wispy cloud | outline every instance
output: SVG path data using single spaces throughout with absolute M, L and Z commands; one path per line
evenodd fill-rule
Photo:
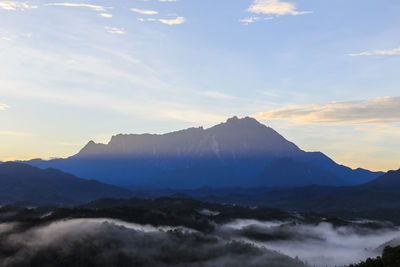
M 151 10 L 146 10 L 135 8 L 131 8 L 130 10 L 136 13 L 138 13 L 144 15 L 157 15 L 158 13 L 157 11 Z
M 8 108 L 10 107 L 8 105 L 4 103 L 0 103 L 0 110 L 4 110 Z
M 265 96 L 271 97 L 275 98 L 280 97 L 279 93 L 275 92 L 276 91 L 266 90 L 262 90 L 264 91 L 259 91 L 259 93 Z
M 89 8 L 95 11 L 102 12 L 106 11 L 108 8 L 103 6 L 97 5 L 88 4 L 82 3 L 70 3 L 64 2 L 66 3 L 49 3 L 45 5 L 48 6 L 57 6 L 74 7 L 78 7 Z
M 398 47 L 398 48 L 382 50 L 372 50 L 359 53 L 355 53 L 347 54 L 350 56 L 373 56 L 375 55 L 380 56 L 384 56 L 399 55 L 400 53 L 400 47 Z
M 153 18 L 138 18 L 137 20 L 141 22 L 143 22 L 147 21 L 154 22 L 158 20 L 154 18 Z
M 8 0 L 10 1 L 4 1 L 0 0 L 0 9 L 13 11 L 20 10 L 22 11 L 26 9 L 34 9 L 39 7 L 35 5 L 31 5 L 26 2 L 14 1 Z
M 288 119 L 298 124 L 323 124 L 327 123 L 346 124 L 376 124 L 395 123 L 400 122 L 400 97 L 384 97 L 380 98 L 358 101 L 336 102 L 321 104 L 314 104 L 298 106 L 292 106 L 284 108 L 256 114 L 255 117 L 262 120 L 273 119 Z
M 177 25 L 182 24 L 187 20 L 183 17 L 178 17 L 174 19 L 159 19 L 158 21 L 164 24 L 169 25 Z
M 205 96 L 210 98 L 221 99 L 233 99 L 236 97 L 226 94 L 216 91 L 204 91 L 200 93 L 200 95 Z
M 297 9 L 296 5 L 290 2 L 286 2 L 278 0 L 254 0 L 253 4 L 248 8 L 248 12 L 259 14 L 272 15 L 278 16 L 285 15 L 300 15 L 314 13 L 311 11 L 297 11 Z
M 177 2 L 177 0 L 157 0 L 160 2 Z
M 183 17 L 179 17 L 172 19 L 167 19 L 149 18 L 145 18 L 141 17 L 141 18 L 136 19 L 141 22 L 159 22 L 168 25 L 177 25 L 182 24 L 187 20 Z
M 209 123 L 218 123 L 225 120 L 227 116 L 223 115 L 205 112 L 197 110 L 192 110 L 188 109 L 184 110 L 180 110 L 176 109 L 178 110 L 172 110 L 166 111 L 164 112 L 164 116 L 169 119 L 171 119 L 193 123 L 199 123 L 201 124 L 206 122 Z
M 247 25 L 256 21 L 260 20 L 261 18 L 262 17 L 253 16 L 251 17 L 245 18 L 238 20 L 241 22 L 245 24 L 246 25 Z
M 103 13 L 99 14 L 99 15 L 105 18 L 111 18 L 114 16 L 112 14 L 106 13 Z
M 113 34 L 117 34 L 122 35 L 126 33 L 122 28 L 120 28 L 112 27 L 108 26 L 103 27 L 105 28 L 107 32 Z
M 274 18 L 270 17 L 266 17 L 264 18 L 257 16 L 253 16 L 245 18 L 238 20 L 241 22 L 245 25 L 247 25 L 254 22 L 262 20 L 271 20 Z

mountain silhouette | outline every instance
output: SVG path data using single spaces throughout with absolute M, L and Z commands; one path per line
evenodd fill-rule
M 396 171 L 390 171 L 379 177 L 365 184 L 364 186 L 368 187 L 385 188 L 396 190 L 400 190 L 400 169 Z
M 112 156 L 116 157 L 129 156 L 168 158 L 174 157 L 178 158 L 183 157 L 209 157 L 225 159 L 252 157 L 260 155 L 283 156 L 292 156 L 301 151 L 295 144 L 288 141 L 273 129 L 268 127 L 249 117 L 241 119 L 233 117 L 222 123 L 208 129 L 198 128 L 192 128 L 180 131 L 159 135 L 144 134 L 140 135 L 134 134 L 113 136 L 111 140 L 107 145 L 101 144 L 97 144 L 91 141 L 75 156 L 79 158 Z
M 66 205 L 83 203 L 100 198 L 107 197 L 129 197 L 133 194 L 128 190 L 116 186 L 104 184 L 97 181 L 81 179 L 74 176 L 55 169 L 46 169 L 44 170 L 21 163 L 10 162 L 0 163 L 0 204 L 7 204 L 22 201 L 26 201 L 38 204 L 55 204 Z
M 263 192 L 258 193 L 242 191 L 240 194 L 231 193 L 227 194 L 211 194 L 199 196 L 201 199 L 212 202 L 231 203 L 240 205 L 257 206 L 265 206 L 290 210 L 313 212 L 319 212 L 336 216 L 349 216 L 355 218 L 369 218 L 394 221 L 400 223 L 400 170 L 395 171 L 390 171 L 367 183 L 359 185 L 334 187 L 317 185 L 286 188 L 267 189 Z M 191 196 L 190 192 L 186 192 Z
M 262 124 L 250 117 L 242 118 L 233 117 L 222 123 L 207 129 L 201 127 L 188 129 L 159 135 L 153 134 L 134 134 L 113 136 L 108 144 L 98 144 L 91 141 L 75 155 L 65 159 L 57 159 L 48 161 L 33 160 L 26 163 L 42 168 L 50 167 L 60 169 L 78 176 L 118 185 L 133 185 L 139 187 L 179 188 L 187 189 L 205 186 L 218 187 L 254 187 L 252 183 L 256 182 L 258 186 L 286 186 L 315 184 L 330 185 L 340 185 L 359 184 L 372 180 L 380 174 L 361 169 L 353 170 L 345 166 L 339 165 L 321 152 L 305 152 L 293 143 L 287 140 L 273 129 Z M 292 160 L 280 163 L 281 171 L 268 169 L 276 160 L 283 158 Z

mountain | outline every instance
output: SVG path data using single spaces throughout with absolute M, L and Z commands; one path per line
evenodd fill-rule
M 400 169 L 396 171 L 390 171 L 379 177 L 369 182 L 364 185 L 366 187 L 385 188 L 395 190 L 400 190 Z
M 193 128 L 160 135 L 150 134 L 134 134 L 113 136 L 108 144 L 97 144 L 91 141 L 75 155 L 66 159 L 57 159 L 48 161 L 33 160 L 26 163 L 42 168 L 53 167 L 85 178 L 96 179 L 111 184 L 151 188 L 157 187 L 162 188 L 188 189 L 205 186 L 218 187 L 253 187 L 252 181 L 257 181 L 259 186 L 318 184 L 340 185 L 359 184 L 372 180 L 380 174 L 361 169 L 353 170 L 347 167 L 339 165 L 322 153 L 318 152 L 305 152 L 271 128 L 264 125 L 251 117 L 241 118 L 233 117 L 222 123 L 207 129 L 201 128 Z M 292 173 L 269 169 L 276 159 L 283 158 L 293 160 L 279 166 L 284 169 L 292 169 Z M 286 180 L 284 183 L 270 184 L 270 181 Z M 297 177 L 298 173 L 302 173 L 302 177 Z M 259 178 L 262 173 L 263 179 Z
M 229 194 L 222 194 L 215 191 L 207 195 L 200 192 L 196 192 L 197 198 L 201 200 L 251 206 L 264 206 L 289 210 L 308 212 L 317 212 L 339 216 L 349 216 L 355 218 L 368 218 L 382 220 L 390 220 L 400 223 L 400 170 L 396 171 L 390 171 L 367 183 L 361 185 L 336 187 L 319 185 L 285 188 L 265 189 L 264 192 L 242 191 L 239 193 L 230 192 Z M 190 191 L 180 193 L 185 193 L 191 196 L 195 195 Z
M 72 204 L 83 203 L 100 198 L 107 197 L 129 197 L 133 195 L 129 190 L 110 185 L 104 184 L 97 181 L 81 179 L 74 176 L 55 169 L 46 169 L 44 170 L 24 164 L 12 162 L 0 163 L 0 204 L 7 204 L 21 201 L 25 201 L 40 204 L 65 204 L 70 205 Z
M 87 144 L 75 157 L 83 158 L 88 157 L 102 157 L 106 155 L 116 157 L 127 156 L 131 157 L 136 156 L 142 157 L 146 156 L 162 158 L 164 157 L 169 158 L 173 157 L 178 158 L 183 156 L 190 157 L 246 158 L 260 155 L 287 156 L 294 155 L 300 151 L 296 145 L 288 141 L 271 128 L 265 126 L 254 119 L 248 117 L 241 119 L 234 117 L 229 119 L 225 122 L 208 129 L 198 128 L 192 128 L 185 130 L 159 135 L 144 134 L 140 135 L 135 134 L 114 136 L 107 145 L 101 144 L 96 144 L 92 141 Z
M 319 185 L 328 185 L 332 186 L 350 184 L 340 178 L 332 172 L 310 163 L 304 162 L 298 162 L 289 158 L 275 158 L 256 178 L 252 183 L 253 186 L 262 186 L 267 184 L 271 187 L 286 187 L 290 186 Z
M 296 160 L 302 162 L 307 162 L 312 164 L 323 168 L 328 171 L 332 172 L 342 179 L 352 184 L 361 184 L 365 183 L 374 179 L 380 175 L 385 174 L 382 172 L 372 172 L 368 170 L 360 168 L 354 170 L 346 166 L 338 164 L 321 152 L 306 152 L 299 156 L 293 158 Z

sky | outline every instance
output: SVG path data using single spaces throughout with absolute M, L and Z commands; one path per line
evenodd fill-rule
M 400 0 L 173 0 L 38 0 L 32 1 L 0 0 L 0 160 L 36 158 L 66 157 L 75 154 L 90 140 L 107 143 L 112 135 L 120 133 L 164 133 L 185 128 L 201 126 L 209 127 L 235 115 L 255 117 L 307 151 L 322 151 L 337 162 L 354 168 L 361 167 L 373 170 L 400 169 Z

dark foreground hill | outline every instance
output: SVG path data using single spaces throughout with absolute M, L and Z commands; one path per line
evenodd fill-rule
M 0 204 L 3 204 L 24 201 L 39 204 L 66 205 L 78 204 L 105 197 L 129 197 L 133 194 L 128 190 L 116 186 L 104 184 L 97 181 L 81 179 L 74 176 L 55 169 L 46 169 L 44 170 L 24 164 L 11 162 L 7 162 L 0 164 Z
M 357 264 L 353 264 L 348 267 L 396 267 L 400 266 L 400 246 L 394 247 L 387 246 L 384 250 L 382 254 L 383 255 L 373 259 L 372 258 L 368 258 L 367 260 Z
M 56 168 L 78 176 L 118 185 L 154 188 L 191 189 L 206 186 L 224 188 L 222 187 L 287 186 L 310 185 L 314 184 L 335 186 L 361 184 L 376 178 L 380 174 L 361 169 L 354 170 L 336 163 L 321 152 L 305 152 L 274 130 L 249 117 L 241 119 L 234 117 L 224 122 L 208 129 L 198 128 L 192 128 L 160 135 L 152 134 L 134 134 L 113 136 L 108 144 L 97 144 L 91 141 L 75 155 L 66 159 L 56 159 L 48 161 L 38 160 L 32 160 L 27 163 L 42 168 Z

